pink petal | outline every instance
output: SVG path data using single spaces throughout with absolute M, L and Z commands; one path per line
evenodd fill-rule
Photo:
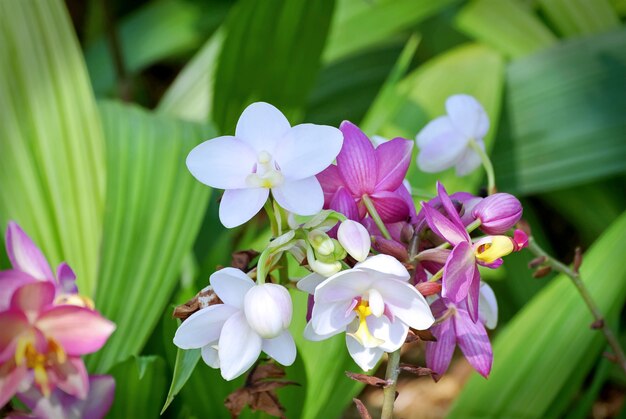
M 30 329 L 30 325 L 26 316 L 21 311 L 13 310 L 0 312 L 0 365 L 14 356 L 15 346 L 20 335 Z
M 355 201 L 346 188 L 340 187 L 333 197 L 329 204 L 329 208 L 341 213 L 349 219 L 357 221 L 360 219 L 359 211 Z
M 434 208 L 428 203 L 422 202 L 423 211 L 419 214 L 424 214 L 429 227 L 431 228 L 433 232 L 447 241 L 454 246 L 458 245 L 459 243 L 468 241 L 466 229 L 460 229 L 460 228 Z
M 12 309 L 24 312 L 31 321 L 34 321 L 41 311 L 51 304 L 54 300 L 56 289 L 52 282 L 44 282 L 38 281 L 23 285 L 13 294 L 10 305 Z
M 410 219 L 409 220 L 411 224 L 415 224 L 417 221 L 417 215 L 414 201 L 411 194 L 404 184 L 402 184 L 393 192 L 405 201 L 406 204 L 409 209 L 409 215 Z
M 87 370 L 81 358 L 77 357 L 70 357 L 64 364 L 56 365 L 52 368 L 48 370 L 50 381 L 53 389 L 56 386 L 64 392 L 83 401 L 87 397 L 89 390 L 89 384 Z
M 65 306 L 56 306 L 44 311 L 37 321 L 36 327 L 47 335 L 55 339 L 63 348 L 69 356 L 76 356 L 94 352 L 100 349 L 115 329 L 115 324 L 94 311 L 83 307 L 63 305 Z
M 437 182 L 438 196 L 443 207 L 448 215 L 448 219 L 455 225 L 459 232 L 463 232 L 463 234 L 467 241 L 469 241 L 469 234 L 466 232 L 465 227 L 450 197 L 447 193 L 444 186 L 439 182 Z
M 36 279 L 21 271 L 17 270 L 8 270 L 4 271 L 0 271 L 0 312 L 8 309 L 10 305 L 11 299 L 16 290 L 23 285 L 37 281 Z
M 316 175 L 317 178 L 323 190 L 324 196 L 324 207 L 327 208 L 329 207 L 330 203 L 338 189 L 345 186 L 338 169 L 337 165 L 330 165 L 324 170 Z
M 432 327 L 430 330 L 437 340 L 436 342 L 426 342 L 425 353 L 427 367 L 432 370 L 440 376 L 444 374 L 447 370 L 452 358 L 456 344 L 456 338 L 452 320 L 448 319 Z
M 378 170 L 374 148 L 367 136 L 355 125 L 345 120 L 341 125 L 340 128 L 344 136 L 343 146 L 337 158 L 337 165 L 346 185 L 353 196 L 358 196 L 371 193 L 375 190 L 376 180 Z
M 461 350 L 468 361 L 479 373 L 485 377 L 489 375 L 492 366 L 493 354 L 491 345 L 486 331 L 484 325 L 480 322 L 474 322 L 464 310 L 458 308 L 458 312 L 454 319 L 456 331 L 457 342 Z
M 17 367 L 11 362 L 0 365 L 0 406 L 7 404 L 17 391 L 19 386 L 24 378 L 26 377 L 27 370 L 25 365 Z
M 398 194 L 394 192 L 384 191 L 378 191 L 370 195 L 370 197 L 379 215 L 384 223 L 392 223 L 407 220 L 409 217 L 410 211 L 406 201 Z
M 20 270 L 39 280 L 45 281 L 49 281 L 53 280 L 53 275 L 47 261 L 39 249 L 30 238 L 16 223 L 10 220 L 6 234 L 6 247 L 8 256 L 14 269 Z
M 480 285 L 480 274 L 477 266 L 474 272 L 473 277 L 468 291 L 467 304 L 469 314 L 472 321 L 477 322 L 479 319 L 479 307 Z
M 76 294 L 78 291 L 75 280 L 76 280 L 76 276 L 74 272 L 70 266 L 66 262 L 62 262 L 57 269 L 57 280 L 62 292 L 68 294 Z
M 453 249 L 448 260 L 445 264 L 442 283 L 442 296 L 456 303 L 463 301 L 467 296 L 474 277 L 475 272 L 477 269 L 475 261 L 475 257 L 471 246 L 465 242 L 461 242 Z
M 375 151 L 376 158 L 378 165 L 376 190 L 383 190 L 392 191 L 398 188 L 402 183 L 406 175 L 412 156 L 413 142 L 402 138 L 396 138 L 378 146 Z
M 104 417 L 111 407 L 114 398 L 115 388 L 115 381 L 113 377 L 105 375 L 99 376 L 89 376 L 89 393 L 86 400 L 78 403 L 78 407 L 82 412 L 82 417 L 85 419 L 100 419 Z

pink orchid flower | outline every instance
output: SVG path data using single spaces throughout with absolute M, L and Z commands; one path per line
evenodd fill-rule
M 57 290 L 51 281 L 35 281 L 21 286 L 12 295 L 8 309 L 0 313 L 0 406 L 4 405 L 18 390 L 26 388 L 33 383 L 46 398 L 57 387 L 72 396 L 83 399 L 87 396 L 88 388 L 87 374 L 80 356 L 94 352 L 101 348 L 115 328 L 114 324 L 95 311 L 88 308 L 71 305 L 53 305 Z
M 331 165 L 317 175 L 324 193 L 324 208 L 329 208 L 342 213 L 351 219 L 359 221 L 366 216 L 367 211 L 363 200 L 364 196 L 369 197 L 384 223 L 392 223 L 408 219 L 411 214 L 412 201 L 410 195 L 402 183 L 409 167 L 413 145 L 411 141 L 401 138 L 396 138 L 382 144 L 375 148 L 365 134 L 355 124 L 345 121 L 339 126 L 344 138 L 343 146 L 337 157 L 337 165 Z

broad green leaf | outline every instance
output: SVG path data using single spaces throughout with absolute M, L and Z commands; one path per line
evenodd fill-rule
M 626 127 L 623 111 L 626 107 L 626 79 L 623 75 L 626 64 L 626 29 L 601 35 L 573 40 L 512 63 L 508 69 L 508 115 L 510 119 L 510 135 L 500 137 L 493 155 L 493 159 L 499 188 L 524 194 L 568 187 L 626 171 L 626 143 L 623 138 Z
M 583 361 L 595 358 L 606 344 L 602 334 L 589 328 L 592 317 L 569 278 L 559 275 L 534 298 L 507 326 L 499 335 L 494 344 L 494 364 L 489 380 L 474 375 L 462 391 L 450 413 L 450 417 L 544 417 L 547 410 L 573 371 L 583 368 L 590 368 L 592 364 Z M 626 264 L 622 263 L 623 249 L 620 245 L 626 238 L 626 213 L 623 213 L 590 249 L 585 255 L 581 270 L 581 276 L 599 308 L 607 316 L 621 308 L 626 297 Z
M 333 19 L 331 31 L 327 45 L 324 51 L 324 62 L 331 62 L 379 44 L 388 42 L 390 37 L 435 14 L 450 5 L 459 2 L 459 0 L 424 0 L 417 2 L 413 0 L 380 0 L 374 1 L 352 0 L 340 0 L 337 4 L 337 11 Z
M 133 357 L 114 366 L 109 373 L 115 378 L 116 384 L 114 401 L 108 416 L 110 418 L 158 418 L 160 405 L 165 394 L 166 385 L 165 378 L 165 364 L 162 358 L 154 356 L 143 356 L 141 357 Z
M 43 251 L 54 269 L 60 261 L 67 261 L 76 272 L 81 293 L 93 297 L 96 289 L 99 247 L 101 239 L 105 187 L 104 142 L 101 125 L 78 44 L 63 2 L 59 0 L 41 1 L 2 0 L 0 6 L 0 119 L 0 229 L 4 229 L 8 220 L 16 220 Z
M 185 384 L 193 372 L 201 356 L 201 349 L 183 350 L 179 348 L 177 353 L 172 380 L 165 403 L 161 410 L 162 415 Z
M 567 37 L 590 34 L 596 33 L 619 28 L 621 24 L 618 15 L 611 5 L 610 0 L 539 0 L 540 8 L 563 36 Z
M 151 114 L 136 107 L 108 101 L 101 108 L 108 149 L 107 215 L 105 220 L 100 280 L 101 286 L 95 303 L 101 312 L 117 324 L 117 329 L 105 347 L 90 359 L 90 366 L 97 371 L 105 371 L 115 363 L 139 352 L 163 313 L 178 279 L 185 257 L 190 251 L 205 210 L 210 189 L 197 182 L 187 171 L 184 163 L 189 150 L 205 138 L 214 135 L 214 131 L 207 126 L 178 121 L 164 116 Z
M 524 7 L 516 0 L 477 0 L 468 3 L 459 13 L 456 18 L 457 27 L 466 34 L 495 48 L 507 56 L 514 58 L 521 57 L 550 46 L 556 43 L 557 39 L 533 12 Z
M 235 123 L 245 106 L 254 101 L 266 101 L 278 107 L 292 122 L 301 116 L 301 109 L 318 72 L 320 56 L 325 42 L 334 6 L 334 0 L 322 0 L 313 2 L 305 0 L 271 0 L 260 2 L 253 0 L 242 0 L 234 6 L 226 23 L 226 36 L 217 66 L 213 102 L 214 120 L 222 132 L 234 132 Z

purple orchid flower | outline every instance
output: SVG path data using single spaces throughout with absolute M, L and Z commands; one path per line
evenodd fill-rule
M 324 193 L 324 208 L 329 208 L 342 213 L 352 220 L 359 221 L 365 217 L 367 212 L 363 199 L 364 196 L 368 196 L 385 224 L 408 220 L 411 214 L 412 201 L 402 182 L 409 167 L 413 145 L 411 141 L 401 138 L 396 138 L 375 148 L 367 136 L 354 124 L 344 120 L 340 127 L 344 140 L 342 148 L 337 157 L 337 165 L 332 165 L 317 175 Z
M 425 353 L 427 366 L 441 377 L 446 371 L 451 361 L 456 346 L 458 345 L 465 357 L 475 370 L 485 377 L 489 375 L 491 369 L 493 357 L 492 349 L 486 329 L 482 321 L 475 322 L 471 317 L 464 303 L 456 305 L 443 299 L 439 299 L 431 304 L 431 309 L 438 322 L 430 330 L 437 340 L 436 342 L 426 342 Z
M 18 397 L 32 412 L 28 414 L 12 414 L 8 417 L 15 419 L 20 418 L 68 418 L 101 419 L 108 413 L 113 401 L 115 389 L 115 381 L 113 377 L 107 375 L 89 376 L 89 392 L 84 399 L 74 397 L 58 389 L 54 390 L 49 397 L 44 397 L 38 389 L 34 387 L 25 392 L 18 393 Z

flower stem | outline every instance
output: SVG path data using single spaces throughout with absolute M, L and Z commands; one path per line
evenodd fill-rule
M 528 248 L 530 252 L 539 257 L 544 257 L 547 264 L 554 270 L 564 274 L 569 277 L 588 307 L 594 319 L 594 325 L 598 325 L 609 345 L 612 349 L 616 358 L 616 362 L 622 370 L 626 373 L 626 356 L 617 338 L 610 327 L 607 324 L 602 313 L 582 280 L 578 271 L 571 268 L 559 261 L 553 258 L 544 250 L 540 247 L 532 236 L 528 239 Z
M 372 218 L 379 229 L 384 238 L 391 240 L 392 238 L 390 234 L 382 220 L 379 215 L 371 199 L 368 195 L 363 195 L 362 200 L 369 214 Z
M 264 208 L 268 217 L 270 221 L 270 224 L 273 238 L 278 236 L 278 227 L 277 222 L 273 208 L 273 205 L 272 198 L 269 198 L 264 205 Z
M 388 384 L 383 391 L 384 396 L 382 408 L 381 419 L 393 419 L 393 410 L 396 394 L 397 381 L 399 373 L 400 349 L 388 354 L 388 359 L 385 377 L 388 382 Z
M 469 143 L 470 146 L 477 152 L 481 159 L 483 165 L 485 169 L 487 175 L 488 183 L 487 193 L 490 195 L 496 193 L 495 178 L 495 174 L 492 163 L 489 157 L 483 148 L 478 145 L 475 140 L 471 139 Z

